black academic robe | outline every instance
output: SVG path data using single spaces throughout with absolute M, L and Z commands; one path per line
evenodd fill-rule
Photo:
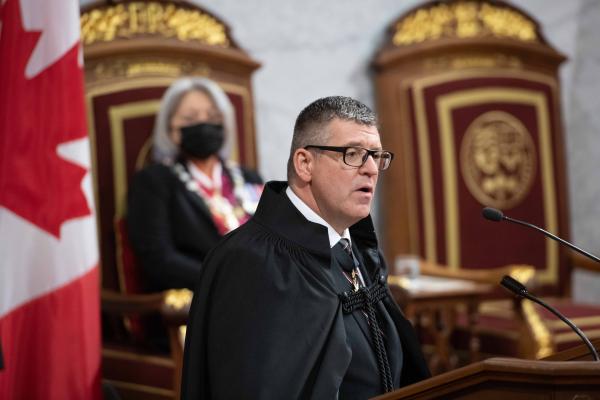
M 270 182 L 265 188 L 256 213 L 249 222 L 227 235 L 207 257 L 191 307 L 185 347 L 182 392 L 182 399 L 335 399 L 353 357 L 347 337 L 339 291 L 336 287 L 337 272 L 331 268 L 331 251 L 326 228 L 306 220 L 285 195 L 286 182 Z M 383 303 L 397 330 L 403 353 L 403 365 L 400 380 L 402 386 L 427 378 L 429 373 L 413 329 L 393 300 L 389 291 Z M 364 264 L 369 276 L 387 275 L 386 266 L 379 251 L 370 217 L 350 228 L 354 248 L 359 249 L 362 257 L 370 259 Z
M 170 166 L 155 164 L 147 167 L 137 173 L 134 177 L 128 191 L 128 205 L 127 222 L 129 237 L 135 254 L 142 267 L 145 290 L 154 291 L 176 288 L 186 288 L 193 289 L 201 272 L 203 261 L 209 251 L 222 237 L 213 221 L 209 208 L 200 195 L 189 189 L 186 185 L 174 172 Z M 254 172 L 241 169 L 244 181 L 250 183 L 262 183 L 260 177 Z M 231 178 L 231 172 L 223 165 L 223 171 Z
M 362 400 L 376 396 L 382 393 L 383 383 L 374 342 L 372 329 L 375 325 L 371 326 L 367 317 L 367 311 L 364 307 L 360 307 L 351 312 L 342 314 L 348 343 L 352 354 L 351 360 L 348 366 L 339 390 L 339 398 L 347 400 Z M 359 258 L 356 263 L 340 246 L 333 246 L 332 251 L 332 274 L 337 293 L 343 293 L 342 302 L 344 301 L 344 296 L 350 296 L 353 292 L 351 272 L 355 265 L 359 264 L 365 285 L 370 288 L 376 282 L 380 280 L 380 276 L 369 276 L 368 271 L 380 271 L 376 266 L 366 267 L 366 262 L 371 261 L 362 257 L 358 248 L 354 247 L 354 255 Z M 390 369 L 393 389 L 400 388 L 400 382 L 403 359 L 403 353 L 397 329 L 389 313 L 381 301 L 374 303 L 377 322 L 377 326 L 383 334 L 383 340 Z

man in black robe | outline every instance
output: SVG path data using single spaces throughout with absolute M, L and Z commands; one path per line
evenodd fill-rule
M 379 173 L 390 165 L 393 155 L 382 149 L 375 116 L 368 107 L 351 98 L 335 96 L 317 100 L 303 110 L 296 121 L 288 166 L 288 182 L 271 182 L 267 184 L 255 215 L 248 223 L 227 235 L 207 257 L 192 304 L 185 346 L 182 399 L 366 399 L 427 378 L 429 373 L 413 329 L 393 300 L 386 282 L 387 268 L 379 250 L 373 226 L 369 215 Z

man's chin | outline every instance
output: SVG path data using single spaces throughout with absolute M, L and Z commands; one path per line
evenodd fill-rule
M 365 218 L 370 215 L 371 210 L 370 206 L 366 207 L 361 207 L 361 209 L 357 210 L 355 214 L 354 215 L 356 222 L 357 222 Z

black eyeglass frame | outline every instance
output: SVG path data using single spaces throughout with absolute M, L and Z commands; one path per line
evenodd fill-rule
M 367 162 L 369 155 L 375 160 L 374 154 L 380 153 L 380 156 L 384 154 L 390 154 L 389 162 L 385 168 L 379 168 L 380 164 L 378 163 L 378 170 L 382 171 L 388 169 L 394 157 L 394 153 L 386 150 L 371 150 L 358 146 L 335 146 L 313 145 L 308 145 L 303 148 L 309 150 L 307 149 L 313 148 L 323 150 L 338 152 L 343 154 L 343 162 L 347 165 L 352 167 L 359 168 L 363 166 Z M 346 160 L 346 154 L 349 149 L 360 149 L 365 151 L 365 155 L 363 156 L 361 165 L 355 165 L 349 164 Z M 383 160 L 385 158 L 381 157 L 379 158 Z

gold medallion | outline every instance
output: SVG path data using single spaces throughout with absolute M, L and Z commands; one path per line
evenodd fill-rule
M 531 135 L 522 122 L 512 115 L 502 111 L 491 111 L 483 114 L 476 118 L 467 129 L 460 148 L 461 171 L 466 185 L 471 194 L 483 205 L 494 207 L 505 210 L 517 206 L 528 194 L 534 181 L 536 168 L 536 151 Z

